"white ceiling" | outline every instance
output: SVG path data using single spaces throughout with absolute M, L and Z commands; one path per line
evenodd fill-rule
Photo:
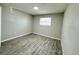
M 30 14 L 33 15 L 46 14 L 60 13 L 63 13 L 65 10 L 67 6 L 67 4 L 65 3 L 5 3 L 4 5 L 13 7 L 14 8 L 18 9 L 25 12 Z M 33 7 L 35 6 L 39 7 L 39 10 L 34 10 Z

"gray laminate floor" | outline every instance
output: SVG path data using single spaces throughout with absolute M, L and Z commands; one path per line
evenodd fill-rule
M 2 47 L 0 49 L 0 55 L 62 55 L 61 43 L 60 40 L 57 40 L 53 39 L 38 35 L 34 34 L 30 34 L 30 35 L 23 36 L 12 40 L 8 41 L 2 43 Z

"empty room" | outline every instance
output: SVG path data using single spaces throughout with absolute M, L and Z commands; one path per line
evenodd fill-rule
M 79 53 L 79 46 L 78 48 L 79 40 L 79 4 L 77 3 L 0 3 L 0 16 L 1 26 L 0 26 L 1 28 L 0 33 L 1 31 L 0 38 L 1 36 L 0 47 L 0 55 L 78 55 Z

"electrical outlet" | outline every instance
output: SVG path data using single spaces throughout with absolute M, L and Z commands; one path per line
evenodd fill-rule
M 13 13 L 13 7 L 10 7 L 10 13 Z
M 14 32 L 15 34 L 17 33 L 15 32 Z

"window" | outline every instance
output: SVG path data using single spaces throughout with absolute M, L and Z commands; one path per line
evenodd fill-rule
M 50 26 L 51 24 L 51 18 L 47 17 L 49 18 L 40 18 L 40 25 L 46 26 Z

